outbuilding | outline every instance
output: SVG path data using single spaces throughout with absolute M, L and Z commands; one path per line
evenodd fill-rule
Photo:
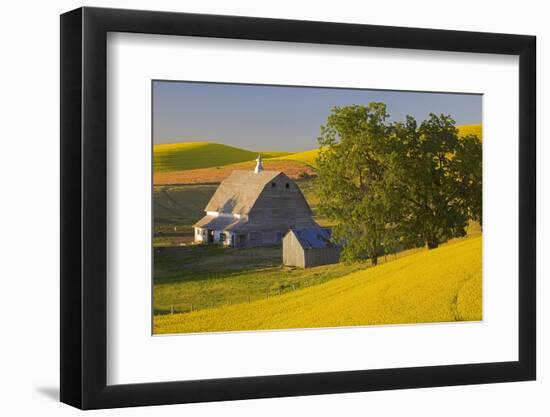
M 290 229 L 283 239 L 283 264 L 287 266 L 295 266 L 305 268 L 329 264 L 338 263 L 342 247 L 331 241 L 331 230 L 327 228 L 313 227 L 314 228 Z

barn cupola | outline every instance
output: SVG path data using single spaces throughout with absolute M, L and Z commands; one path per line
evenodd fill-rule
M 258 156 L 256 160 L 256 166 L 254 170 L 255 173 L 259 173 L 259 172 L 263 171 L 262 159 L 260 154 L 258 154 Z

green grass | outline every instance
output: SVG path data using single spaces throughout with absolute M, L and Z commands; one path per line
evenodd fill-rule
M 194 239 L 192 225 L 198 221 L 204 214 L 204 208 L 215 191 L 217 187 L 216 185 L 187 185 L 183 186 L 155 186 L 153 192 L 153 204 L 154 226 L 153 247 L 166 247 L 179 246 L 191 243 Z
M 222 306 L 185 313 L 161 315 L 154 316 L 154 334 L 168 333 L 224 331 L 369 325 L 482 320 L 481 237 L 457 240 L 433 250 L 423 250 L 374 267 L 363 267 L 338 278 L 329 279 L 325 282 L 254 301 Z M 233 286 L 236 294 L 249 288 L 257 288 L 258 293 L 271 282 L 263 271 L 248 279 L 243 279 Z M 216 283 L 221 287 L 225 286 L 221 276 Z M 306 272 L 324 270 L 328 267 L 318 267 Z M 308 281 L 303 277 L 295 282 Z M 334 268 L 346 268 L 336 264 Z M 196 295 L 204 293 L 196 289 Z M 181 295 L 189 293 L 187 288 Z
M 205 214 L 204 209 L 217 188 L 217 185 L 187 185 L 183 186 L 156 186 L 153 191 L 154 213 L 154 222 L 156 230 L 164 226 L 178 226 L 182 227 L 186 226 L 190 226 L 199 220 Z
M 182 142 L 184 143 L 162 144 L 154 145 L 154 171 L 161 172 L 180 170 L 187 170 L 220 166 L 241 162 L 250 161 L 257 157 L 257 153 L 250 151 L 230 146 L 220 144 L 205 142 Z
M 169 312 L 173 306 L 175 310 L 184 312 L 209 308 L 230 304 L 245 303 L 282 294 L 302 288 L 320 284 L 356 271 L 365 269 L 370 265 L 369 261 L 350 264 L 341 263 L 306 269 L 285 267 L 281 265 L 282 251 L 280 246 L 239 249 L 226 248 L 210 245 L 193 246 L 156 249 L 154 257 L 154 305 L 155 315 Z M 386 259 L 395 259 L 394 254 Z

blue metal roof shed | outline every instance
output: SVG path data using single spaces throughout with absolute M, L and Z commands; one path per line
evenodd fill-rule
M 341 247 L 331 240 L 331 230 L 327 228 L 316 227 L 314 228 L 292 229 L 287 233 L 283 239 L 283 265 L 296 266 L 305 268 L 310 267 L 331 264 L 339 262 Z

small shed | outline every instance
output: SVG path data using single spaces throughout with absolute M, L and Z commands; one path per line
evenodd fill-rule
M 283 239 L 283 264 L 289 266 L 295 266 L 305 268 L 329 264 L 338 263 L 342 247 L 331 241 L 331 230 L 327 228 L 315 227 L 316 228 L 290 229 Z

